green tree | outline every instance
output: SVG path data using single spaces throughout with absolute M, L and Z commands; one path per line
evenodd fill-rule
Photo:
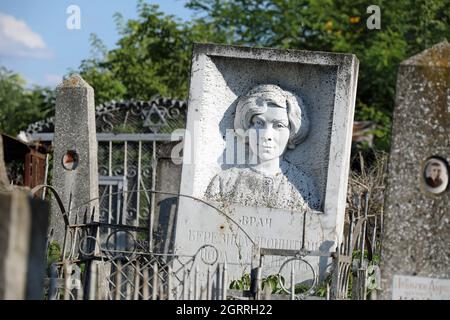
M 48 88 L 44 88 L 36 86 L 31 89 L 25 89 L 25 80 L 15 73 L 9 70 L 4 67 L 0 67 L 0 132 L 15 136 L 21 130 L 25 130 L 30 123 L 43 119 L 52 115 L 54 102 L 54 92 Z
M 211 32 L 202 25 L 198 24 L 180 21 L 173 16 L 162 13 L 156 5 L 149 4 L 144 1 L 138 1 L 138 18 L 124 22 L 122 17 L 118 12 L 115 16 L 117 28 L 121 37 L 117 43 L 117 48 L 107 51 L 102 43 L 94 34 L 91 38 L 91 42 L 94 49 L 92 58 L 83 61 L 80 67 L 80 72 L 84 79 L 94 87 L 96 94 L 96 104 L 113 99 L 126 99 L 145 100 L 157 95 L 180 98 L 187 98 L 189 70 L 193 41 L 207 41 Z
M 377 121 L 378 127 L 374 133 L 378 138 L 377 143 L 379 148 L 384 149 L 388 148 L 391 113 L 394 105 L 396 74 L 401 61 L 439 42 L 450 38 L 450 2 L 446 0 L 409 0 L 389 1 L 385 0 L 371 1 L 370 4 L 378 5 L 381 10 L 381 30 L 369 30 L 365 25 L 370 14 L 366 12 L 368 5 L 367 1 L 353 0 L 238 0 L 231 1 L 201 0 L 190 0 L 187 4 L 199 17 L 197 21 L 207 25 L 218 33 L 226 33 L 228 43 L 283 48 L 355 53 L 360 61 L 360 68 L 357 99 L 356 119 Z
M 188 0 L 186 6 L 194 11 L 195 17 L 191 22 L 183 22 L 170 15 L 163 14 L 156 6 L 143 1 L 138 2 L 138 18 L 126 21 L 118 14 L 114 17 L 121 37 L 115 49 L 108 51 L 96 37 L 91 38 L 98 57 L 84 60 L 80 68 L 81 74 L 96 90 L 97 104 L 112 99 L 149 99 L 155 94 L 186 99 L 188 88 L 188 82 L 192 43 L 196 41 L 283 48 L 355 53 L 360 61 L 356 114 L 356 120 L 372 120 L 378 124 L 375 132 L 377 148 L 384 149 L 388 148 L 391 116 L 394 103 L 396 75 L 400 62 L 434 44 L 450 38 L 450 0 L 404 0 L 394 1 L 380 0 L 370 2 L 381 8 L 381 30 L 369 30 L 365 24 L 371 13 L 366 13 L 368 2 L 359 0 L 223 0 Z

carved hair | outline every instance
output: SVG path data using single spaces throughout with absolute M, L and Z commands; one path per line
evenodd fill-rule
M 288 148 L 293 149 L 298 144 L 302 142 L 307 137 L 309 130 L 309 121 L 306 113 L 306 109 L 302 99 L 298 96 L 288 91 L 281 89 L 278 85 L 264 84 L 253 88 L 245 95 L 240 97 L 236 107 L 236 112 L 234 122 L 234 126 L 236 133 L 242 136 L 242 133 L 247 131 L 251 126 L 251 121 L 253 116 L 265 113 L 268 107 L 268 103 L 272 103 L 281 108 L 287 109 L 289 124 L 290 135 L 288 143 Z

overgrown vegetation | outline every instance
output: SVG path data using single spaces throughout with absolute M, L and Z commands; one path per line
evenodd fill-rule
M 366 297 L 369 298 L 372 294 L 376 294 L 376 290 L 381 284 L 376 282 L 382 247 L 381 241 L 383 234 L 384 192 L 386 184 L 387 163 L 388 157 L 386 153 L 381 151 L 375 151 L 372 149 L 362 149 L 353 156 L 351 165 L 352 169 L 349 181 L 347 200 L 346 221 L 346 229 L 344 232 L 348 233 L 350 224 L 366 218 L 366 231 L 362 230 L 362 235 L 358 239 L 354 239 L 355 243 L 352 254 L 353 267 L 352 268 L 352 275 L 356 276 L 359 269 L 367 269 L 367 286 Z M 357 287 L 353 288 L 353 278 L 350 276 L 349 292 L 348 294 L 349 298 L 354 294 Z
M 20 130 L 24 130 L 29 124 L 34 122 L 51 116 L 54 111 L 54 92 L 48 88 L 44 88 L 36 86 L 31 89 L 26 89 L 26 81 L 19 75 L 5 68 L 0 66 L 0 132 L 15 136 Z
M 450 7 L 447 1 L 428 0 L 373 1 L 369 4 L 380 6 L 381 12 L 381 30 L 369 30 L 366 25 L 368 17 L 366 1 L 331 0 L 236 0 L 232 1 L 200 0 L 188 0 L 185 5 L 194 11 L 194 16 L 190 21 L 184 22 L 171 15 L 164 14 L 156 5 L 140 0 L 137 6 L 138 18 L 125 21 L 119 12 L 113 15 L 120 37 L 115 48 L 109 50 L 95 34 L 91 36 L 92 53 L 82 61 L 78 71 L 94 87 L 96 94 L 96 104 L 119 99 L 147 100 L 157 95 L 186 99 L 188 91 L 188 80 L 192 46 L 193 42 L 208 42 L 281 48 L 355 53 L 360 61 L 360 67 L 355 119 L 375 121 L 376 125 L 374 131 L 376 149 L 387 150 L 390 140 L 389 135 L 392 109 L 394 105 L 395 83 L 398 66 L 401 61 L 439 42 L 450 38 Z M 0 127 L 3 132 L 15 134 L 29 123 L 49 116 L 52 112 L 53 96 L 49 90 L 40 88 L 25 91 L 23 80 L 17 75 L 2 68 L 0 74 Z
M 49 274 L 50 272 L 50 268 L 53 263 L 61 261 L 61 253 L 62 253 L 60 245 L 55 241 L 52 241 L 49 245 L 47 251 L 47 270 Z
M 450 8 L 444 1 L 430 0 L 372 1 L 372 5 L 379 5 L 381 9 L 381 30 L 369 30 L 365 23 L 370 14 L 366 12 L 368 4 L 364 1 L 294 0 L 237 0 L 231 1 L 191 0 L 186 2 L 186 6 L 194 11 L 195 17 L 189 22 L 183 22 L 170 15 L 163 14 L 156 6 L 140 0 L 138 4 L 138 18 L 126 21 L 117 13 L 115 17 L 118 30 L 122 37 L 117 43 L 118 47 L 108 51 L 96 36 L 92 37 L 93 56 L 83 61 L 79 70 L 85 79 L 94 86 L 98 103 L 113 99 L 149 99 L 156 94 L 186 99 L 187 94 L 192 42 L 208 42 L 281 48 L 355 53 L 360 61 L 360 67 L 355 119 L 374 121 L 376 125 L 373 131 L 376 149 L 387 150 L 390 139 L 389 135 L 394 98 L 397 68 L 400 62 L 436 43 L 450 38 Z
M 271 289 L 268 290 L 273 294 L 286 294 L 279 282 L 286 284 L 284 277 L 280 275 L 274 274 L 263 278 L 261 281 L 262 285 L 262 291 L 264 292 L 267 286 Z M 234 280 L 229 284 L 229 289 L 239 290 L 241 291 L 246 290 L 250 290 L 251 278 L 249 273 L 245 273 L 240 279 Z M 325 298 L 327 293 L 327 288 L 331 283 L 331 275 L 328 275 L 324 280 L 315 287 L 311 293 L 312 295 Z M 297 283 L 295 286 L 295 294 L 305 294 L 311 290 L 311 286 L 305 283 Z
M 352 251 L 352 271 L 348 280 L 347 298 L 351 299 L 355 293 L 354 280 L 359 269 L 367 269 L 367 282 L 366 293 L 368 299 L 381 284 L 376 282 L 377 278 L 377 269 L 380 263 L 384 196 L 387 163 L 388 157 L 384 151 L 376 151 L 371 148 L 360 148 L 355 151 L 351 161 L 352 170 L 350 176 L 348 190 L 346 215 L 345 219 L 346 225 L 344 233 L 348 236 L 350 223 L 367 217 L 366 233 L 362 232 L 363 237 L 355 240 L 355 246 Z M 262 279 L 263 292 L 266 286 L 270 286 L 272 295 L 285 293 L 280 286 L 278 275 L 271 275 Z M 230 289 L 245 290 L 250 290 L 250 276 L 247 272 L 241 278 L 231 282 Z M 313 296 L 326 297 L 327 291 L 327 285 L 331 285 L 331 274 L 315 288 Z M 306 283 L 297 283 L 295 287 L 295 294 L 305 294 L 311 287 Z M 361 251 L 361 242 L 364 237 L 364 249 Z M 285 283 L 283 276 L 280 282 Z

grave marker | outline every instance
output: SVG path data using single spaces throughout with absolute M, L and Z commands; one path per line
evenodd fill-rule
M 401 63 L 397 80 L 396 105 L 394 115 L 391 150 L 388 171 L 388 185 L 386 193 L 383 247 L 381 261 L 383 299 L 398 298 L 392 288 L 395 284 L 394 277 L 415 276 L 446 279 L 450 279 L 450 194 L 448 186 L 448 166 L 450 159 L 450 43 L 443 42 Z
M 260 49 L 220 45 L 196 44 L 194 50 L 188 108 L 187 130 L 184 141 L 182 174 L 180 190 L 181 194 L 198 198 L 208 203 L 180 197 L 175 240 L 176 254 L 193 254 L 202 244 L 213 244 L 219 251 L 218 262 L 228 261 L 230 279 L 239 278 L 243 272 L 249 272 L 253 243 L 262 247 L 299 250 L 303 245 L 310 250 L 333 251 L 342 236 L 346 198 L 353 116 L 358 68 L 358 61 L 354 55 L 290 50 Z M 318 274 L 323 275 L 329 260 L 315 257 L 309 258 Z M 283 262 L 273 258 L 266 265 L 266 273 L 276 273 Z M 258 126 L 254 136 L 244 137 L 250 126 Z M 203 254 L 205 259 L 214 260 L 215 250 Z M 310 270 L 305 265 L 294 269 L 306 274 Z M 212 208 L 209 204 L 219 207 L 227 217 Z M 268 145 L 259 139 L 269 131 L 272 136 L 263 136 Z M 306 235 L 302 232 L 305 219 Z
M 95 119 L 94 89 L 78 75 L 74 74 L 60 84 L 57 88 L 55 115 L 55 130 L 53 143 L 54 149 L 53 172 L 53 185 L 56 189 L 67 211 L 76 208 L 81 208 L 70 215 L 74 223 L 75 213 L 78 214 L 78 222 L 84 221 L 84 217 L 86 213 L 89 223 L 93 213 L 94 220 L 98 221 L 98 201 L 88 201 L 98 197 L 97 141 Z M 64 225 L 59 207 L 55 200 L 52 204 L 52 226 L 54 230 L 54 239 L 62 244 L 64 237 Z

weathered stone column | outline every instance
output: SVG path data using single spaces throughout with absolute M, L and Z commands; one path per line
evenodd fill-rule
M 57 87 L 55 118 L 53 175 L 53 184 L 60 196 L 67 211 L 82 206 L 82 210 L 76 210 L 70 214 L 72 224 L 77 213 L 79 221 L 83 221 L 85 212 L 89 219 L 94 212 L 94 219 L 98 220 L 98 201 L 88 202 L 90 200 L 98 197 L 97 143 L 96 134 L 94 92 L 93 88 L 79 76 L 74 74 Z M 54 232 L 54 239 L 62 244 L 64 236 L 64 223 L 58 206 L 54 200 L 52 204 L 52 225 Z
M 11 187 L 7 176 L 6 167 L 4 162 L 3 147 L 3 141 L 1 135 L 0 138 L 0 191 L 10 191 L 11 189 Z
M 0 136 L 0 300 L 11 299 L 43 299 L 43 285 L 45 270 L 45 253 L 49 211 L 47 203 L 38 199 L 34 199 L 25 191 L 10 187 L 6 174 L 4 162 L 2 140 Z
M 400 67 L 397 80 L 396 105 L 393 124 L 391 153 L 390 153 L 388 186 L 386 193 L 383 248 L 381 260 L 383 299 L 405 299 L 450 298 L 450 280 L 425 279 L 424 277 L 446 279 L 450 279 L 450 194 L 448 184 L 448 164 L 450 160 L 450 43 L 443 42 L 403 62 Z M 435 285 L 446 281 L 447 293 L 424 289 L 433 280 Z

